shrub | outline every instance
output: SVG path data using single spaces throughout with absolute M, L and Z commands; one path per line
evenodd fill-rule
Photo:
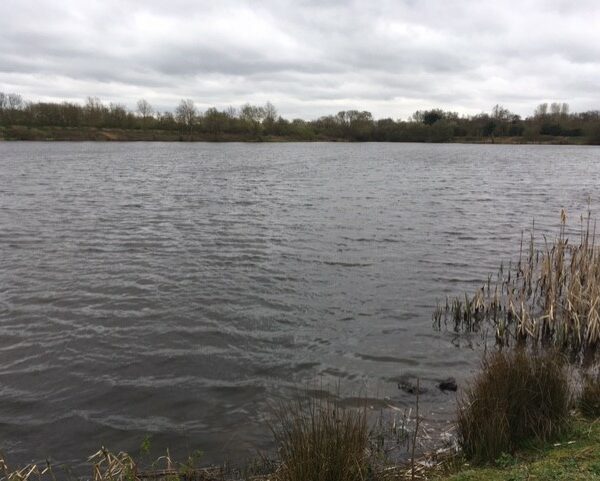
M 274 436 L 279 448 L 279 454 L 282 464 L 277 478 L 284 481 L 363 481 L 366 477 L 368 466 L 368 430 L 365 410 L 348 410 L 340 408 L 331 402 L 310 400 L 306 403 L 301 402 L 281 408 L 278 413 L 277 425 L 273 430 Z
M 476 463 L 494 462 L 502 453 L 513 453 L 518 446 L 529 440 L 546 441 L 559 434 L 567 423 L 570 400 L 570 389 L 564 361 L 560 355 L 552 352 L 534 353 L 521 349 L 497 352 L 484 359 L 481 371 L 459 402 L 458 425 L 459 442 L 465 455 Z
M 582 389 L 579 401 L 579 408 L 582 414 L 588 417 L 600 417 L 600 370 L 595 374 L 590 374 L 584 375 Z

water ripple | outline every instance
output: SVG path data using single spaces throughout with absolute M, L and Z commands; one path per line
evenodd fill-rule
M 396 388 L 396 380 L 410 374 L 432 383 L 440 376 L 456 376 L 461 383 L 478 360 L 474 351 L 455 349 L 453 339 L 430 332 L 430 316 L 437 299 L 480 285 L 502 260 L 509 261 L 534 216 L 539 232 L 555 228 L 561 207 L 574 216 L 587 210 L 587 200 L 600 182 L 599 148 L 584 147 L 379 144 L 175 144 L 0 143 L 0 427 L 3 447 L 14 464 L 50 456 L 58 461 L 82 460 L 104 443 L 114 449 L 136 450 L 145 434 L 152 433 L 157 450 L 169 447 L 183 457 L 190 446 L 204 450 L 207 462 L 244 457 L 269 446 L 269 406 L 316 381 L 323 387 L 312 391 L 318 396 L 342 383 L 341 400 L 356 405 L 355 393 L 364 392 L 372 405 L 410 405 L 412 398 Z M 433 388 L 422 402 L 428 411 L 442 401 L 441 420 L 453 414 L 447 399 Z

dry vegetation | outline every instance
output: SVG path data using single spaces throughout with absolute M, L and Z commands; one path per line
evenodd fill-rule
M 281 481 L 334 481 L 338 480 L 361 481 L 366 478 L 369 467 L 368 451 L 369 437 L 366 409 L 350 410 L 339 408 L 332 401 L 309 399 L 306 403 L 300 402 L 292 406 L 287 405 L 279 410 L 278 421 L 273 430 L 279 449 L 281 465 L 276 478 Z
M 579 408 L 582 414 L 590 418 L 600 418 L 600 370 L 597 369 L 596 372 L 591 371 L 584 374 L 583 376 L 581 392 L 579 399 Z
M 590 213 L 581 219 L 579 232 L 568 234 L 566 214 L 563 210 L 558 236 L 550 243 L 545 237 L 538 247 L 533 230 L 525 253 L 522 240 L 518 263 L 505 269 L 501 264 L 495 284 L 491 279 L 471 297 L 447 299 L 445 307 L 438 306 L 433 316 L 436 329 L 446 327 L 457 333 L 480 333 L 485 341 L 491 333 L 498 349 L 484 358 L 481 370 L 459 400 L 457 426 L 462 455 L 472 463 L 492 463 L 501 456 L 510 455 L 527 443 L 546 443 L 561 435 L 569 424 L 572 392 L 578 391 L 577 403 L 581 413 L 589 417 L 600 416 L 600 378 L 594 368 L 600 347 L 600 247 L 595 244 L 595 226 Z M 581 371 L 580 386 L 569 377 L 577 370 Z
M 561 356 L 553 352 L 531 353 L 522 348 L 510 351 L 498 351 L 484 359 L 481 370 L 460 401 L 457 423 L 459 439 L 463 454 L 473 462 L 482 463 L 493 461 L 504 453 L 513 453 L 527 441 L 547 442 L 560 435 L 567 425 L 571 397 L 570 386 L 565 363 Z
M 74 478 L 97 481 L 220 481 L 225 479 L 225 469 L 220 467 L 200 468 L 196 466 L 195 461 L 191 456 L 185 463 L 177 463 L 172 460 L 168 451 L 165 456 L 158 458 L 152 465 L 152 470 L 142 470 L 139 463 L 129 454 L 124 452 L 115 453 L 103 448 L 88 458 L 92 474 L 81 478 Z M 0 481 L 59 481 L 66 478 L 63 474 L 56 472 L 48 460 L 44 466 L 32 464 L 19 468 L 11 468 L 0 454 Z M 67 474 L 66 479 L 74 479 L 71 474 Z
M 595 226 L 589 213 L 586 219 L 581 218 L 581 229 L 576 241 L 567 237 L 566 216 L 564 210 L 561 214 L 561 226 L 557 238 L 549 244 L 546 238 L 542 248 L 536 249 L 534 235 L 532 231 L 527 252 L 523 254 L 523 241 L 518 263 L 505 269 L 501 266 L 495 284 L 490 280 L 471 297 L 447 299 L 445 307 L 438 306 L 433 317 L 435 327 L 450 326 L 457 332 L 481 332 L 485 334 L 491 328 L 500 347 L 523 345 L 558 348 L 583 361 L 592 359 L 600 343 L 600 246 L 595 245 Z

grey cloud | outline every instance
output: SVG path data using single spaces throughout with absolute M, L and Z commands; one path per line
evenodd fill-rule
M 3 0 L 0 4 L 0 90 L 17 90 L 31 99 L 78 100 L 90 95 L 133 106 L 141 95 L 161 109 L 172 108 L 180 97 L 192 98 L 202 105 L 238 105 L 246 101 L 273 101 L 283 114 L 309 118 L 344 108 L 370 109 L 377 116 L 407 117 L 416 108 L 440 107 L 474 114 L 499 102 L 521 114 L 529 114 L 539 101 L 570 101 L 574 110 L 600 108 L 600 94 L 595 86 L 600 75 L 600 6 L 596 1 L 532 0 L 484 2 L 473 0 L 398 0 L 364 1 L 322 0 L 211 1 L 177 0 L 106 0 L 102 2 L 83 2 L 79 0 Z

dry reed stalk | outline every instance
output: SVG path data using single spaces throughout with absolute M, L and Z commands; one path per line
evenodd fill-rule
M 411 480 L 414 481 L 416 476 L 415 453 L 420 421 L 419 414 L 419 400 L 420 384 L 420 380 L 421 379 L 417 378 L 416 401 L 416 407 L 415 430 L 413 436 L 412 444 L 411 461 Z
M 116 454 L 109 451 L 103 447 L 87 459 L 92 465 L 92 472 L 90 477 L 82 478 L 97 481 L 140 481 L 149 479 L 167 481 L 222 481 L 224 477 L 223 471 L 220 467 L 204 468 L 194 468 L 187 465 L 184 470 L 180 465 L 173 462 L 168 451 L 166 455 L 157 459 L 156 463 L 165 462 L 165 469 L 154 469 L 150 471 L 139 471 L 136 462 L 129 454 L 122 452 Z M 35 464 L 30 464 L 18 469 L 11 469 L 4 458 L 0 454 L 0 481 L 57 481 L 49 461 L 43 468 Z
M 572 244 L 567 236 L 567 218 L 563 209 L 558 236 L 553 242 L 544 241 L 543 247 L 536 248 L 533 225 L 527 253 L 523 253 L 523 239 L 521 243 L 518 263 L 513 267 L 510 263 L 507 270 L 501 265 L 494 285 L 490 276 L 485 284 L 471 297 L 447 299 L 444 307 L 438 306 L 433 314 L 434 326 L 438 329 L 451 326 L 456 333 L 487 332 L 484 326 L 489 326 L 495 334 L 497 344 L 502 347 L 518 344 L 536 346 L 553 346 L 570 353 L 581 360 L 590 359 L 599 351 L 600 341 L 600 246 L 595 245 L 595 226 L 589 211 L 586 219 L 582 217 L 578 244 Z

